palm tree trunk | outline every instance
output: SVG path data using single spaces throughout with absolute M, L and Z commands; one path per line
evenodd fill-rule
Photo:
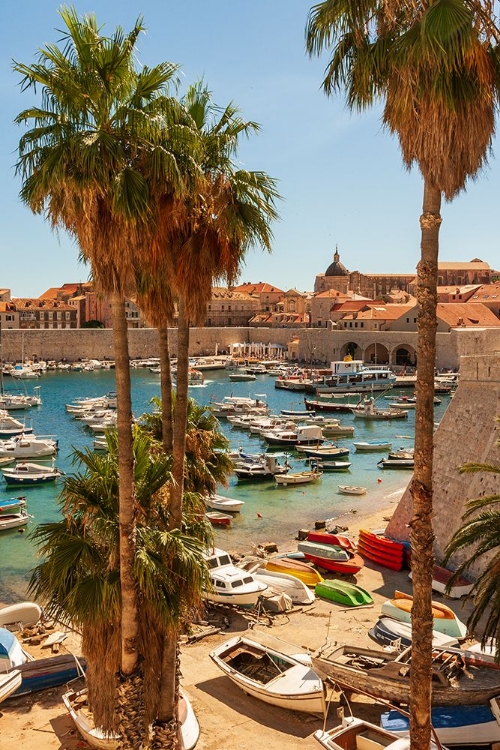
M 166 325 L 158 327 L 160 346 L 161 393 L 162 411 L 162 440 L 163 448 L 166 454 L 171 454 L 173 447 L 173 425 L 172 392 L 172 380 L 168 333 L 168 327 Z
M 137 748 L 141 746 L 145 737 L 145 729 L 141 720 L 143 716 L 142 675 L 138 672 L 139 652 L 138 636 L 139 630 L 137 593 L 134 569 L 136 546 L 134 472 L 134 462 L 132 438 L 132 414 L 130 368 L 124 298 L 115 292 L 111 299 L 113 319 L 113 327 L 117 404 L 118 462 L 119 474 L 119 538 L 121 605 L 121 640 L 122 644 L 121 671 L 118 687 L 117 707 L 120 718 L 119 727 L 123 748 Z
M 182 498 L 184 486 L 184 473 L 188 399 L 189 336 L 189 320 L 184 300 L 181 296 L 179 300 L 178 333 L 177 387 L 176 392 L 173 444 L 173 486 L 170 499 L 170 506 L 169 529 L 180 529 L 182 520 Z
M 432 513 L 433 490 L 432 485 L 434 415 L 434 382 L 437 322 L 436 314 L 437 300 L 437 267 L 439 243 L 441 192 L 426 180 L 424 184 L 423 212 L 420 220 L 421 228 L 421 257 L 418 267 L 417 301 L 419 306 L 418 323 L 416 402 L 415 423 L 415 464 L 411 490 L 413 498 L 413 517 L 410 524 L 411 530 L 413 601 L 411 617 L 413 643 L 419 646 L 412 651 L 412 667 L 410 677 L 410 709 L 411 749 L 430 748 L 431 732 L 431 685 L 433 620 L 432 615 L 432 571 L 434 563 Z

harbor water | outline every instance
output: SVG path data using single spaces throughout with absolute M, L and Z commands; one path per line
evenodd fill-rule
M 366 515 L 386 507 L 393 508 L 411 478 L 411 470 L 381 470 L 377 463 L 385 453 L 356 453 L 352 445 L 353 441 L 385 440 L 392 442 L 393 449 L 413 447 L 414 427 L 414 410 L 410 408 L 407 420 L 366 421 L 345 413 L 326 415 L 339 418 L 343 424 L 352 424 L 355 428 L 354 437 L 336 439 L 338 444 L 350 448 L 348 460 L 352 462 L 349 471 L 324 473 L 319 481 L 313 484 L 279 487 L 272 481 L 238 481 L 234 476 L 219 493 L 245 501 L 242 512 L 234 516 L 231 527 L 214 530 L 216 544 L 230 551 L 249 552 L 255 543 L 276 542 L 281 550 L 294 549 L 298 529 L 313 528 L 316 520 L 335 519 L 337 524 L 348 527 L 353 514 Z M 33 426 L 35 435 L 56 437 L 60 443 L 56 465 L 67 474 L 76 471 L 72 461 L 72 448 L 91 447 L 94 434 L 65 411 L 65 404 L 74 402 L 76 398 L 100 396 L 115 389 L 114 370 L 78 371 L 48 371 L 39 380 L 26 382 L 26 392 L 33 392 L 33 383 L 39 387 L 43 403 L 24 412 L 11 412 L 18 419 L 25 419 L 27 426 Z M 27 499 L 27 511 L 34 516 L 24 534 L 16 529 L 0 532 L 0 602 L 8 602 L 24 598 L 31 570 L 38 560 L 36 548 L 29 534 L 38 524 L 58 520 L 60 513 L 57 499 L 63 477 L 59 482 L 25 488 L 7 487 L 0 478 L 0 500 L 24 494 Z M 252 382 L 230 382 L 227 371 L 206 371 L 204 384 L 190 388 L 190 395 L 203 405 L 230 395 L 265 398 L 273 414 L 279 414 L 282 409 L 304 409 L 304 393 L 275 389 L 275 377 L 260 375 Z M 131 369 L 134 416 L 151 410 L 151 399 L 159 394 L 159 376 L 144 368 Z M 247 452 L 262 453 L 267 447 L 260 437 L 232 427 L 227 421 L 221 419 L 221 426 L 233 449 L 240 447 Z M 366 495 L 357 497 L 338 494 L 339 483 L 367 487 Z M 299 454 L 291 452 L 286 457 L 294 472 L 309 468 Z M 449 403 L 449 396 L 443 396 L 441 404 L 435 406 L 435 419 L 437 423 Z M 19 387 L 19 382 L 5 382 L 6 392 Z M 388 402 L 380 398 L 378 404 L 386 409 Z

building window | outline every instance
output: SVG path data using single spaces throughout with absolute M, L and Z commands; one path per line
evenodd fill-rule
M 221 311 L 224 311 L 224 304 L 222 304 L 221 307 Z
M 416 324 L 417 322 L 417 318 L 416 317 L 413 319 L 413 323 Z
M 65 314 L 66 320 L 70 320 L 71 316 L 71 312 L 69 311 L 68 310 Z
M 364 322 L 360 322 L 360 327 L 363 328 L 364 326 Z
M 406 318 L 406 323 L 409 324 L 410 323 L 410 319 L 408 318 Z
M 211 304 L 208 304 L 208 309 L 210 312 L 211 308 Z
M 231 311 L 231 306 L 229 303 L 228 307 L 228 311 Z
M 228 326 L 232 325 L 232 318 L 228 318 L 227 320 L 228 320 L 227 324 Z

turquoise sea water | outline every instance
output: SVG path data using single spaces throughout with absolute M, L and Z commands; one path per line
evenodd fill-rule
M 277 487 L 274 482 L 238 482 L 234 476 L 227 488 L 220 488 L 220 493 L 246 501 L 242 512 L 234 517 L 231 528 L 216 530 L 216 544 L 229 550 L 249 551 L 253 543 L 276 541 L 282 550 L 293 549 L 297 529 L 313 527 L 315 520 L 337 518 L 339 524 L 348 526 L 352 513 L 367 514 L 387 506 L 398 498 L 411 477 L 411 471 L 381 470 L 376 466 L 383 453 L 356 453 L 352 447 L 353 440 L 391 440 L 394 448 L 413 446 L 414 410 L 410 410 L 408 420 L 368 422 L 343 413 L 337 415 L 343 423 L 355 425 L 354 438 L 341 438 L 338 443 L 352 448 L 349 459 L 353 464 L 348 472 L 324 473 L 320 481 L 311 485 Z M 64 406 L 79 397 L 98 396 L 115 389 L 114 370 L 103 370 L 91 372 L 47 372 L 35 384 L 41 386 L 42 405 L 25 412 L 27 425 L 33 424 L 35 435 L 52 435 L 59 439 L 58 466 L 66 472 L 74 471 L 71 461 L 72 447 L 92 446 L 93 433 L 67 413 Z M 190 395 L 203 405 L 227 395 L 252 396 L 265 393 L 272 412 L 279 413 L 281 409 L 303 409 L 303 394 L 274 388 L 274 378 L 264 375 L 251 382 L 230 382 L 225 371 L 207 371 L 204 386 L 190 388 Z M 0 602 L 8 602 L 24 597 L 30 571 L 37 561 L 37 552 L 27 533 L 14 530 L 0 533 Z M 0 499 L 26 494 L 29 513 L 35 516 L 28 527 L 28 531 L 39 523 L 56 520 L 60 515 L 57 502 L 58 484 L 23 488 L 22 493 L 13 488 L 8 489 L 0 478 Z M 147 368 L 131 369 L 134 414 L 137 416 L 150 409 L 150 399 L 159 393 L 159 376 L 152 374 Z M 257 453 L 265 451 L 265 443 L 248 432 L 233 428 L 223 419 L 221 425 L 234 448 L 242 447 L 249 452 Z M 367 494 L 360 497 L 338 495 L 337 484 L 353 484 L 367 487 Z M 436 406 L 435 419 L 439 420 L 449 402 L 449 397 L 443 397 L 441 405 Z M 303 470 L 307 465 L 292 455 L 289 460 L 295 471 Z M 6 382 L 6 390 L 15 388 L 19 384 Z M 26 386 L 28 393 L 33 389 L 30 381 Z M 388 403 L 380 398 L 380 406 Z M 18 419 L 21 412 L 13 413 Z

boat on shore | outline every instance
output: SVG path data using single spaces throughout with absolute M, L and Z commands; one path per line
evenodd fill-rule
M 256 605 L 260 595 L 267 589 L 267 585 L 254 579 L 251 574 L 234 565 L 228 553 L 218 548 L 214 548 L 204 556 L 211 578 L 211 588 L 203 593 L 203 597 L 210 602 L 228 605 L 235 605 L 245 608 L 252 608 Z
M 300 605 L 305 605 L 312 604 L 315 599 L 315 595 L 302 581 L 295 577 L 286 573 L 268 570 L 262 566 L 262 560 L 254 559 L 241 560 L 238 565 L 249 571 L 256 579 L 267 585 L 269 589 L 273 591 L 287 594 L 290 598 L 293 604 Z
M 119 735 L 105 733 L 95 725 L 92 714 L 88 707 L 87 688 L 80 691 L 69 691 L 63 694 L 62 700 L 80 735 L 87 744 L 98 750 L 115 750 L 121 743 Z M 199 738 L 200 728 L 188 697 L 181 687 L 179 696 L 178 713 L 183 750 L 193 750 Z
M 362 588 L 349 582 L 337 579 L 329 579 L 315 585 L 315 594 L 321 597 L 349 607 L 373 605 L 373 599 L 369 592 Z
M 381 616 L 374 626 L 369 631 L 370 637 L 378 643 L 385 646 L 389 646 L 395 649 L 397 644 L 397 650 L 402 650 L 412 644 L 412 628 L 411 623 L 407 623 L 388 616 Z M 437 631 L 433 631 L 432 644 L 432 648 L 440 648 L 459 647 L 459 642 L 456 638 L 448 636 Z
M 446 635 L 454 637 L 458 639 L 464 639 L 467 634 L 467 628 L 465 624 L 461 622 L 453 611 L 446 605 L 440 602 L 432 601 L 433 629 Z M 411 611 L 413 603 L 413 595 L 396 590 L 392 599 L 387 600 L 381 605 L 381 613 L 408 623 L 411 622 Z
M 33 602 L 20 602 L 14 604 L 5 606 L 0 608 L 0 627 L 4 627 L 11 625 L 21 626 L 21 628 L 28 627 L 37 624 L 40 620 L 42 616 L 42 608 L 37 604 Z
M 375 698 L 379 698 L 398 705 L 409 704 L 410 692 L 411 646 L 401 652 L 371 649 L 349 645 L 331 646 L 327 645 L 312 655 L 313 668 L 319 676 L 334 683 L 340 688 L 354 692 L 367 693 Z M 500 670 L 491 664 L 474 662 L 469 652 L 458 649 L 433 649 L 431 705 L 456 706 L 481 705 L 500 694 Z
M 310 657 L 306 654 L 290 656 L 260 643 L 246 636 L 236 636 L 217 647 L 209 654 L 212 660 L 232 682 L 246 693 L 269 704 L 287 709 L 322 715 L 326 714 L 325 690 L 321 680 L 311 667 Z
M 386 750 L 410 750 L 410 737 L 401 738 L 399 734 L 353 716 L 343 717 L 341 726 L 328 730 L 317 730 L 313 736 L 325 750 L 378 750 L 382 748 Z M 431 750 L 438 750 L 438 744 L 431 740 Z M 439 750 L 447 750 L 442 745 Z
M 295 577 L 304 583 L 308 586 L 313 587 L 319 582 L 324 580 L 320 573 L 312 567 L 309 563 L 288 558 L 274 557 L 265 560 L 263 564 L 267 570 L 282 573 L 286 573 Z

